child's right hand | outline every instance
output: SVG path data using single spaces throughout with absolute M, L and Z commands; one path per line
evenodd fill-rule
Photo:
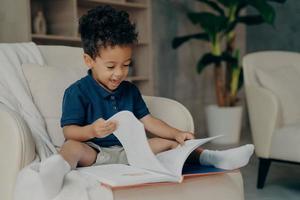
M 103 137 L 112 133 L 116 130 L 117 126 L 117 123 L 114 121 L 106 121 L 102 118 L 101 118 L 97 120 L 92 124 L 93 134 L 94 132 L 94 137 L 99 137 L 99 138 Z

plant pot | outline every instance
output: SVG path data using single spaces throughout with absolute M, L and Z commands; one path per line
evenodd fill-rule
M 218 144 L 227 145 L 231 144 L 235 144 L 239 142 L 241 129 L 242 119 L 242 106 L 230 107 L 220 107 L 216 105 L 210 105 L 206 107 L 206 112 L 208 133 L 210 137 L 216 136 L 219 135 L 223 135 L 223 137 L 218 138 L 212 141 L 213 143 Z

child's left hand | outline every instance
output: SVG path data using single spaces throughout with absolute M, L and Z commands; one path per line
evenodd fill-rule
M 195 135 L 189 132 L 178 132 L 174 137 L 175 140 L 181 145 L 183 145 L 185 140 L 188 140 L 196 138 L 193 136 Z

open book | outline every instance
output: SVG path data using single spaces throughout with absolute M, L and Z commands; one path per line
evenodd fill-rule
M 129 111 L 121 111 L 110 118 L 109 120 L 113 120 L 117 121 L 118 125 L 117 129 L 114 133 L 122 144 L 125 150 L 129 164 L 130 165 L 118 164 L 101 165 L 79 168 L 78 170 L 83 173 L 91 175 L 104 185 L 112 187 L 119 187 L 130 186 L 149 183 L 162 182 L 180 182 L 184 179 L 182 173 L 184 164 L 187 158 L 193 150 L 216 137 L 201 139 L 187 140 L 184 145 L 181 145 L 174 149 L 170 150 L 154 155 L 148 143 L 143 124 Z M 209 171 L 212 172 L 220 172 L 220 170 Z

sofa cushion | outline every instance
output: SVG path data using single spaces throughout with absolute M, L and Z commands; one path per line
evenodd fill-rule
M 280 105 L 280 111 L 282 111 L 283 122 L 285 125 L 297 123 L 300 123 L 300 108 L 299 103 L 300 95 L 300 91 L 299 87 L 300 83 L 300 71 L 298 67 L 291 65 L 287 66 L 281 66 L 269 68 L 261 68 L 256 71 L 260 84 L 264 87 L 272 91 L 279 100 Z
M 70 67 L 43 66 L 36 64 L 25 64 L 22 66 L 25 77 L 27 80 L 34 102 L 45 120 L 47 128 L 48 133 L 54 145 L 59 147 L 63 144 L 64 138 L 60 124 L 61 111 L 63 95 L 66 88 L 71 84 L 82 77 L 86 74 L 86 68 Z

